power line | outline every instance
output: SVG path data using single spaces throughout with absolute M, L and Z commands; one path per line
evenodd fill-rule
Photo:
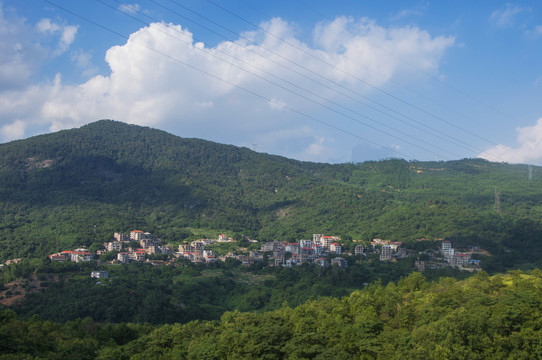
M 298 46 L 264 29 L 241 16 L 211 0 L 205 0 L 208 2 L 237 18 L 261 31 L 294 48 L 324 64 L 364 84 L 369 87 L 390 97 L 425 114 L 432 117 L 453 127 L 489 143 L 493 143 L 492 142 L 468 130 L 464 129 L 449 121 L 424 109 L 398 97 L 385 90 L 378 87 L 328 62 Z
M 351 116 L 305 96 L 261 76 L 256 74 L 212 54 L 216 58 L 238 68 L 243 71 L 248 72 L 255 76 L 297 96 L 314 103 L 347 118 L 369 127 L 386 135 L 394 138 L 425 151 L 430 152 L 428 149 L 417 144 L 412 143 L 401 138 L 362 122 Z M 298 114 L 343 132 L 347 133 L 364 141 L 382 148 L 382 146 L 365 138 L 350 133 L 345 130 L 304 113 L 300 112 L 294 108 L 279 103 L 274 100 L 258 94 L 251 90 L 247 89 L 211 74 L 203 70 L 195 68 L 197 70 L 205 74 L 218 79 L 230 85 L 250 93 L 263 99 L 271 104 L 273 103 Z M 357 115 L 378 123 L 382 126 L 386 126 L 375 120 L 358 112 L 349 109 L 337 103 L 323 97 L 309 90 L 303 88 L 256 67 L 242 60 L 236 59 L 263 72 L 275 78 L 323 100 L 331 103 L 348 111 L 351 111 Z M 112 32 L 121 37 L 128 39 L 127 37 L 88 19 L 48 1 L 44 1 L 58 7 L 93 24 Z M 138 44 L 172 59 L 194 69 L 193 66 L 170 56 L 155 49 L 150 48 L 144 44 Z M 384 147 L 393 152 L 410 158 L 410 157 L 392 148 Z M 149 24 L 141 20 L 131 16 L 121 11 L 121 13 L 147 25 Z M 99 2 L 118 11 L 118 10 L 100 0 L 96 0 Z M 158 30 L 172 37 L 172 35 L 163 31 L 158 28 Z M 409 137 L 419 141 L 420 140 L 410 136 Z M 182 40 L 174 36 L 177 40 L 182 41 Z M 195 49 L 202 50 L 198 47 L 194 47 Z M 233 56 L 222 51 L 226 55 Z M 439 147 L 432 145 L 431 146 L 441 149 Z M 192 46 L 192 42 L 188 45 Z M 121 3 L 116 0 L 117 3 Z
M 317 118 L 311 115 L 305 113 L 287 105 L 281 104 L 274 100 L 266 97 L 251 90 L 203 70 L 181 60 L 156 49 L 152 48 L 147 45 L 120 33 L 106 26 L 100 24 L 88 18 L 74 12 L 48 0 L 41 0 L 68 13 L 122 38 L 132 41 L 133 43 L 146 49 L 152 51 L 169 59 L 184 65 L 193 70 L 201 73 L 214 79 L 218 80 L 267 102 L 281 107 L 307 119 L 320 123 L 335 130 L 376 146 L 379 148 L 384 148 L 407 159 L 412 159 L 412 157 L 397 150 L 377 143 L 358 135 Z
M 403 114 L 381 103 L 375 101 L 353 90 L 348 88 L 341 84 L 333 81 L 310 69 L 258 44 L 247 38 L 203 15 L 173 0 L 168 1 L 203 19 L 257 46 L 306 71 L 317 77 L 322 79 L 348 91 L 383 108 L 415 123 L 425 128 L 423 129 L 417 126 L 408 123 L 395 116 L 363 102 L 353 97 L 335 89 L 332 89 L 317 80 L 299 72 L 291 68 L 287 68 L 283 65 L 270 58 L 265 58 L 266 60 L 285 68 L 295 73 L 328 89 L 357 102 L 371 109 L 381 113 L 393 119 L 403 122 L 416 129 L 422 131 L 446 141 L 451 142 L 461 147 L 468 147 L 472 151 L 483 152 L 483 150 L 445 133 L 431 127 L 409 116 Z M 230 41 L 237 46 L 241 46 L 236 42 L 213 30 L 153 0 L 148 0 L 158 6 L 209 31 Z M 247 47 L 246 49 L 262 57 L 262 55 Z M 425 129 L 430 129 L 433 133 L 427 130 Z
M 323 104 L 276 83 L 257 74 L 247 70 L 231 62 L 219 57 L 203 48 L 196 47 L 196 49 L 205 53 L 241 70 L 247 72 L 252 75 L 306 100 L 314 103 L 349 119 L 383 133 L 396 139 L 404 142 L 412 146 L 417 147 L 425 151 L 430 151 L 423 147 L 407 141 L 388 132 L 367 124 L 342 112 L 336 110 L 327 105 Z M 330 103 L 345 110 L 350 111 L 359 116 L 374 122 L 393 131 L 396 130 L 372 118 L 353 110 L 349 109 L 338 103 L 323 97 L 312 91 L 303 88 L 287 80 L 282 79 L 243 60 L 226 53 L 219 49 L 215 48 L 216 51 L 231 57 L 270 76 L 308 93 L 317 98 Z M 153 25 L 136 18 L 131 15 L 100 0 L 95 0 L 106 6 L 148 26 L 152 27 Z M 184 41 L 163 31 L 159 28 L 153 27 L 157 30 L 180 41 L 185 44 L 191 46 L 192 44 Z M 434 145 L 430 145 L 435 148 L 458 156 L 459 155 Z M 147 15 L 142 13 L 136 9 L 131 10 L 156 21 L 159 21 Z M 187 36 L 173 27 L 168 27 L 186 37 Z M 421 140 L 407 134 L 407 136 L 417 141 L 422 142 Z M 192 37 L 191 40 L 199 41 Z M 113 0 L 119 3 L 119 1 Z
M 513 118 L 499 110 L 487 104 L 470 94 L 443 80 L 442 79 L 427 72 L 413 64 L 394 54 L 387 51 L 377 44 L 368 40 L 371 44 L 387 55 L 398 60 L 433 80 L 443 84 L 463 96 L 470 99 L 504 117 L 512 120 L 516 122 Z M 445 109 L 453 112 L 468 120 L 475 121 L 472 118 L 456 110 L 438 102 L 397 82 L 390 80 L 392 82 L 396 85 L 441 107 Z M 320 11 L 300 0 L 294 0 L 298 3 L 329 21 L 328 17 Z M 368 68 L 369 71 L 375 72 L 371 69 Z M 492 141 L 488 143 L 495 145 Z M 246 4 L 246 2 L 239 0 L 240 1 Z M 251 8 L 255 8 L 251 6 Z

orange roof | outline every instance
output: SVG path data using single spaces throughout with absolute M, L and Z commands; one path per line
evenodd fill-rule
M 131 232 L 139 233 L 143 233 L 143 231 L 139 230 L 132 230 Z

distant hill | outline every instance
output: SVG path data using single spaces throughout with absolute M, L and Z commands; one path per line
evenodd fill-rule
M 107 120 L 103 120 L 82 127 L 0 145 L 0 205 L 2 209 L 0 228 L 0 259 L 40 256 L 77 245 L 90 245 L 110 238 L 114 231 L 127 231 L 137 228 L 149 231 L 166 241 L 178 241 L 199 236 L 201 232 L 213 235 L 220 231 L 234 237 L 246 236 L 261 240 L 296 240 L 311 237 L 314 232 L 365 240 L 378 237 L 413 243 L 418 238 L 450 238 L 457 245 L 478 244 L 494 255 L 486 260 L 489 271 L 519 266 L 532 267 L 541 263 L 542 171 L 537 166 L 530 181 L 527 166 L 493 163 L 478 159 L 443 162 L 409 162 L 397 159 L 357 164 L 327 164 L 303 162 L 197 139 L 182 138 L 154 129 Z M 496 196 L 501 201 L 496 210 Z

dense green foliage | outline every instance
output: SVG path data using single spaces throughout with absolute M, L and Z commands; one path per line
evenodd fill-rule
M 174 242 L 193 237 L 191 229 L 214 229 L 207 236 L 216 236 L 219 231 L 238 238 L 243 234 L 261 240 L 295 240 L 311 237 L 314 232 L 364 240 L 379 237 L 408 242 L 421 237 L 453 237 L 454 244 L 479 244 L 494 255 L 482 264 L 490 272 L 517 267 L 531 268 L 541 264 L 542 244 L 538 240 L 542 234 L 542 190 L 539 168 L 535 168 L 533 180 L 529 182 L 527 166 L 492 163 L 482 160 L 468 160 L 445 162 L 408 162 L 401 160 L 332 165 L 302 162 L 196 139 L 184 139 L 157 130 L 104 120 L 79 128 L 0 145 L 0 260 L 18 257 L 31 258 L 76 246 L 98 244 L 110 238 L 113 232 L 140 228 L 159 236 L 166 242 Z M 501 214 L 494 212 L 494 194 L 496 186 L 501 192 Z
M 491 277 L 482 272 L 462 282 L 446 277 L 435 283 L 427 282 L 420 273 L 414 273 L 395 284 L 384 285 L 377 283 L 341 299 L 326 298 L 310 301 L 295 308 L 285 306 L 272 312 L 258 313 L 228 312 L 218 321 L 195 321 L 184 324 L 164 325 L 154 329 L 139 325 L 101 325 L 90 320 L 79 320 L 62 325 L 41 320 L 38 316 L 23 321 L 8 309 L 0 312 L 1 355 L 6 358 L 27 358 L 23 356 L 45 358 L 154 359 L 418 359 L 529 359 L 542 357 L 542 272 L 535 270 L 529 276 L 519 271 Z
M 105 267 L 109 272 L 109 278 L 96 280 L 89 277 L 91 271 L 96 269 L 96 264 L 52 263 L 45 261 L 32 268 L 22 263 L 8 267 L 2 273 L 4 285 L 15 278 L 29 278 L 22 287 L 29 293 L 10 308 L 27 319 L 36 314 L 46 320 L 64 322 L 88 317 L 96 321 L 116 323 L 125 322 L 158 324 L 184 322 L 195 320 L 218 320 L 226 311 L 266 311 L 278 309 L 284 304 L 293 307 L 303 304 L 307 300 L 324 296 L 342 297 L 375 281 L 397 281 L 403 276 L 411 272 L 413 268 L 411 259 L 389 264 L 378 261 L 355 262 L 360 258 L 351 258 L 349 267 L 344 270 L 336 267 L 326 268 L 310 264 L 293 268 L 271 268 L 262 264 L 244 267 L 235 261 L 208 266 L 181 261 L 173 265 L 156 267 L 149 264 L 112 265 Z M 426 275 L 435 277 L 444 275 L 460 277 L 468 275 L 448 268 Z M 34 291 L 40 284 L 41 290 Z M 37 281 L 31 281 L 33 275 Z

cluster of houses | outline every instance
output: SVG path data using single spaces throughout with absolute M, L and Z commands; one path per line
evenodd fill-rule
M 223 234 L 219 235 L 217 239 L 202 239 L 178 246 L 178 251 L 173 253 L 169 248 L 161 245 L 160 239 L 156 238 L 149 233 L 138 230 L 134 230 L 128 233 L 114 233 L 113 241 L 104 243 L 104 248 L 94 254 L 85 248 L 65 251 L 49 255 L 50 260 L 60 262 L 65 261 L 82 262 L 94 260 L 95 255 L 103 255 L 116 251 L 116 258 L 113 262 L 124 264 L 130 262 L 141 262 L 146 260 L 148 255 L 157 254 L 174 255 L 170 258 L 183 258 L 195 263 L 212 263 L 218 260 L 225 261 L 229 258 L 237 259 L 245 266 L 269 259 L 270 265 L 290 267 L 307 263 L 313 263 L 324 267 L 336 265 L 342 268 L 347 267 L 347 261 L 342 257 L 343 249 L 339 236 L 328 236 L 321 234 L 313 234 L 312 240 L 302 240 L 294 243 L 274 241 L 262 244 L 260 251 L 251 251 L 247 254 L 238 254 L 231 252 L 222 256 L 216 256 L 213 250 L 205 247 L 215 244 L 235 241 Z M 477 248 L 469 252 L 460 252 L 455 250 L 449 241 L 442 241 L 440 251 L 440 264 L 431 253 L 431 262 L 416 261 L 415 266 L 418 271 L 424 271 L 426 267 L 456 266 L 462 268 L 473 268 L 480 267 L 480 260 L 471 259 L 471 255 Z M 353 251 L 347 255 L 366 255 L 365 251 L 379 253 L 379 261 L 392 261 L 410 256 L 402 242 L 395 242 L 374 238 L 369 249 L 360 244 L 355 245 Z M 104 275 L 96 273 L 93 277 L 104 277 Z
M 459 252 L 454 249 L 450 241 L 443 241 L 441 247 L 441 251 L 447 263 L 452 266 L 462 267 L 473 266 L 480 266 L 480 260 L 471 259 L 471 254 L 479 249 L 475 248 L 470 250 L 475 250 L 468 252 Z
M 321 266 L 326 267 L 330 265 L 336 265 L 343 268 L 347 267 L 347 263 L 345 259 L 340 256 L 343 252 L 343 246 L 339 244 L 340 238 L 336 236 L 326 236 L 322 234 L 313 234 L 313 240 L 301 240 L 297 243 L 279 242 L 267 242 L 261 246 L 261 252 L 272 252 L 273 265 L 278 266 L 282 266 L 291 267 L 297 265 L 301 265 L 305 263 L 314 263 Z M 364 250 L 363 245 L 355 245 L 355 254 L 363 254 Z M 327 260 L 329 255 L 334 256 L 329 264 Z
M 85 248 L 80 248 L 75 250 L 68 250 L 53 254 L 49 255 L 49 260 L 57 262 L 62 262 L 66 261 L 81 262 L 90 261 L 94 259 L 94 255 Z
M 136 261 L 140 262 L 145 261 L 146 255 L 159 254 L 169 254 L 169 249 L 160 245 L 160 239 L 153 237 L 150 233 L 139 230 L 132 230 L 129 234 L 123 233 L 114 233 L 114 241 L 110 242 L 104 244 L 104 249 L 97 252 L 98 255 L 104 254 L 111 251 L 117 251 L 117 261 L 121 263 L 127 263 L 131 261 Z M 138 243 L 139 247 L 128 246 L 134 242 Z
M 379 257 L 380 261 L 391 261 L 389 260 L 404 258 L 408 256 L 406 248 L 404 248 L 402 242 L 393 242 L 389 240 L 384 240 L 376 238 L 371 241 L 371 246 L 373 251 L 377 251 L 378 248 L 380 248 L 380 255 Z
M 238 260 L 246 266 L 265 260 L 264 253 L 273 253 L 268 257 L 272 260 L 271 265 L 280 266 L 287 266 L 300 265 L 304 263 L 311 262 L 324 266 L 330 266 L 326 258 L 328 254 L 341 255 L 343 250 L 342 246 L 337 242 L 341 240 L 335 236 L 326 236 L 319 234 L 313 234 L 313 240 L 300 240 L 299 243 L 292 243 L 275 241 L 264 243 L 261 247 L 260 251 L 250 251 L 248 255 L 231 252 L 221 256 L 215 256 L 214 252 L 204 247 L 215 242 L 221 242 L 234 241 L 221 234 L 217 240 L 203 239 L 191 242 L 190 244 L 181 244 L 175 254 L 176 257 L 183 257 L 193 262 L 198 262 L 211 263 L 218 260 L 225 262 L 228 258 Z M 331 260 L 331 265 L 336 264 L 341 267 L 346 267 L 347 263 L 344 258 L 337 256 Z M 356 251 L 363 254 L 363 245 L 357 245 Z
M 94 254 L 85 248 L 81 248 L 71 251 L 64 251 L 49 255 L 49 260 L 54 261 L 61 262 L 65 261 L 82 262 L 94 260 L 96 255 L 104 255 L 112 251 L 117 251 L 117 263 L 127 263 L 132 261 L 136 261 L 140 262 L 145 260 L 146 255 L 155 254 L 169 254 L 169 249 L 160 245 L 160 239 L 153 237 L 150 233 L 139 230 L 134 230 L 129 233 L 114 233 L 114 241 L 104 243 L 104 249 L 98 251 Z M 137 244 L 139 246 L 133 246 Z
M 438 268 L 446 266 L 451 266 L 456 267 L 462 270 L 475 271 L 480 270 L 481 260 L 471 258 L 472 254 L 483 253 L 478 246 L 472 246 L 467 249 L 467 251 L 461 252 L 453 248 L 451 242 L 445 240 L 441 242 L 441 246 L 438 252 L 439 258 L 435 256 L 434 252 L 429 252 L 431 261 L 415 261 L 415 267 L 417 271 L 423 271 L 427 268 Z

